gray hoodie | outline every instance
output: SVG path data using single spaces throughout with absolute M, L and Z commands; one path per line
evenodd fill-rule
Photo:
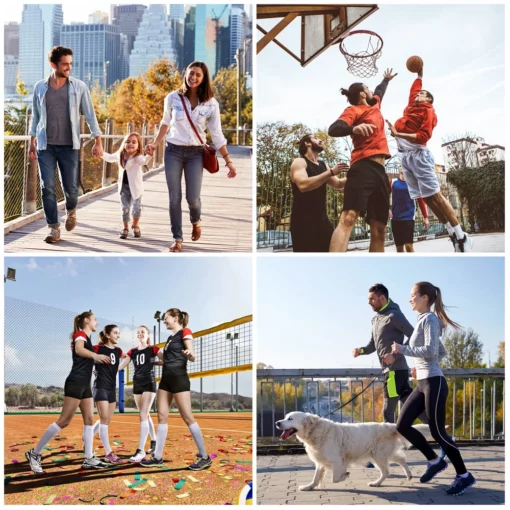
M 409 370 L 404 354 L 394 354 L 395 360 L 392 364 L 386 365 L 380 357 L 391 352 L 391 347 L 394 342 L 404 344 L 404 336 L 410 338 L 413 333 L 414 328 L 407 320 L 396 303 L 389 299 L 387 306 L 377 312 L 372 321 L 372 336 L 369 344 L 362 348 L 360 354 L 367 355 L 376 352 L 382 368 L 388 367 L 391 370 Z

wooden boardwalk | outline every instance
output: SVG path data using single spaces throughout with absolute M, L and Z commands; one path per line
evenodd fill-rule
M 143 208 L 140 223 L 142 238 L 134 239 L 131 232 L 127 240 L 119 239 L 119 232 L 122 227 L 119 198 L 117 188 L 78 205 L 77 226 L 73 232 L 66 232 L 61 219 L 65 211 L 60 211 L 62 240 L 54 245 L 43 242 L 48 230 L 45 219 L 38 219 L 4 235 L 4 252 L 9 253 L 25 253 L 85 252 L 138 253 L 167 252 L 172 242 L 168 208 L 169 202 L 164 170 L 158 170 L 147 176 L 144 183 Z M 220 172 L 212 175 L 205 170 L 202 189 L 202 238 L 196 242 L 191 242 L 191 224 L 189 220 L 189 211 L 183 190 L 183 228 L 184 234 L 183 253 L 200 252 L 252 252 L 252 184 L 253 178 L 251 151 L 247 148 L 228 147 L 239 173 L 235 179 L 228 179 L 220 157 Z

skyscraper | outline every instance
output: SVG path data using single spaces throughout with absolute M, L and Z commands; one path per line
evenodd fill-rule
M 32 88 L 36 82 L 49 75 L 51 71 L 48 59 L 48 53 L 53 46 L 60 44 L 60 31 L 63 24 L 62 4 L 26 4 L 23 6 L 22 21 L 20 26 L 19 63 L 19 70 L 21 79 L 28 88 Z
M 176 56 L 171 34 L 171 29 L 166 10 L 166 6 L 162 4 L 151 4 L 144 14 L 135 40 L 133 49 L 130 55 L 130 76 L 135 77 L 145 72 L 147 68 L 151 63 L 164 57 L 168 58 L 171 61 L 176 62 Z
M 185 18 L 184 27 L 184 37 L 183 60 L 183 67 L 188 65 L 195 60 L 195 30 L 196 8 L 195 6 L 191 6 L 186 14 Z
M 235 64 L 236 60 L 235 59 L 236 52 L 238 48 L 243 48 L 246 32 L 246 15 L 244 11 L 243 5 L 232 5 L 229 22 L 230 32 L 229 64 L 227 65 Z
M 121 78 L 122 57 L 120 43 L 121 38 L 119 27 L 106 24 L 74 24 L 63 26 L 61 34 L 62 45 L 73 48 L 73 75 L 80 79 L 92 85 L 97 81 L 102 88 L 109 87 L 116 81 Z
M 171 4 L 169 10 L 169 16 L 170 20 L 174 19 L 183 21 L 184 19 L 184 4 Z
M 111 24 L 119 27 L 121 33 L 128 36 L 128 53 L 130 54 L 133 48 L 135 38 L 138 33 L 138 29 L 143 17 L 143 15 L 147 8 L 147 6 L 138 4 L 119 5 L 115 4 L 111 6 Z
M 4 55 L 10 55 L 14 57 L 19 57 L 19 24 L 16 22 L 9 22 L 4 25 Z

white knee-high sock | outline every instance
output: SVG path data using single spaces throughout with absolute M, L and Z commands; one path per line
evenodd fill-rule
M 94 426 L 90 426 L 84 425 L 84 445 L 85 455 L 86 459 L 91 459 L 93 456 L 93 432 Z
M 140 438 L 139 449 L 145 451 L 145 445 L 149 431 L 149 426 L 148 421 L 143 421 L 141 422 L 140 423 Z
M 454 227 L 453 228 L 454 231 L 457 238 L 457 240 L 463 240 L 465 235 L 460 224 L 459 224 Z
M 162 458 L 163 451 L 166 440 L 168 429 L 168 424 L 158 424 L 157 430 L 156 445 L 154 456 L 158 459 Z
M 148 421 L 149 433 L 152 441 L 156 440 L 156 435 L 153 421 L 149 413 Z
M 108 425 L 102 424 L 100 424 L 99 431 L 100 438 L 105 450 L 106 455 L 111 454 L 112 450 L 109 443 L 108 430 Z
M 446 228 L 449 235 L 453 235 L 454 231 L 453 227 L 451 226 L 450 222 L 448 222 L 444 224 Z
M 36 454 L 40 455 L 43 449 L 50 440 L 62 430 L 55 421 L 48 427 L 40 440 L 34 450 Z
M 188 427 L 197 446 L 199 453 L 202 457 L 207 457 L 204 439 L 201 431 L 200 427 L 197 422 L 190 425 Z
M 99 432 L 100 424 L 100 420 L 97 420 L 94 425 L 93 428 L 93 436 L 97 435 Z

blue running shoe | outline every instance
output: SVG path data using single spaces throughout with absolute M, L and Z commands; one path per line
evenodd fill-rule
M 453 483 L 450 488 L 446 490 L 446 494 L 451 495 L 459 495 L 465 492 L 465 490 L 472 486 L 476 484 L 476 480 L 470 472 L 467 477 L 456 476 Z
M 448 467 L 448 463 L 444 459 L 440 459 L 437 463 L 433 464 L 429 462 L 427 465 L 427 469 L 420 479 L 420 483 L 426 483 L 433 479 L 436 475 L 443 471 Z

